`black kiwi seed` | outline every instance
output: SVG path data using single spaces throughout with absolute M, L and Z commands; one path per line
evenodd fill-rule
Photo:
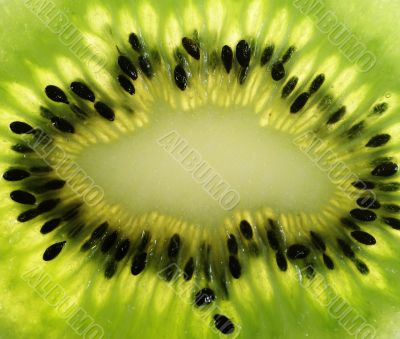
M 17 144 L 11 146 L 11 149 L 15 152 L 22 154 L 32 153 L 35 151 L 32 148 L 25 144 L 21 143 L 17 143 Z
M 279 81 L 283 79 L 284 78 L 286 74 L 283 63 L 281 61 L 277 61 L 272 65 L 271 72 L 272 79 L 275 81 Z
M 248 66 L 250 61 L 251 53 L 250 47 L 248 43 L 244 40 L 240 40 L 237 45 L 236 48 L 236 58 L 240 66 L 244 67 L 244 68 Z
M 108 227 L 108 223 L 106 222 L 104 222 L 93 231 L 89 240 L 88 240 L 82 245 L 81 250 L 84 251 L 88 250 L 95 244 L 97 239 L 101 238 L 105 233 Z
M 229 260 L 229 268 L 232 276 L 236 279 L 238 279 L 241 275 L 241 266 L 236 256 L 232 255 L 230 255 Z
M 370 222 L 376 220 L 376 215 L 373 211 L 361 209 L 354 209 L 350 211 L 350 215 L 354 218 L 361 221 Z
M 398 169 L 398 165 L 392 162 L 386 162 L 377 166 L 371 173 L 374 176 L 388 177 L 393 175 L 397 173 Z
M 226 71 L 229 75 L 231 68 L 232 70 L 233 58 L 233 52 L 230 46 L 226 45 L 222 47 L 221 56 L 222 61 L 224 65 Z
M 400 206 L 395 204 L 386 204 L 382 206 L 386 211 L 393 213 L 399 213 L 400 211 Z
M 238 245 L 235 236 L 233 234 L 229 234 L 227 241 L 227 246 L 230 254 L 236 255 L 238 252 Z
M 351 247 L 347 242 L 342 239 L 338 238 L 337 241 L 338 244 L 343 253 L 346 257 L 353 258 L 355 257 L 355 253 L 354 252 L 351 248 Z
M 327 122 L 328 125 L 337 123 L 339 121 L 342 119 L 346 112 L 346 108 L 347 107 L 343 106 L 342 107 L 333 113 L 332 114 L 329 118 Z
M 380 103 L 373 107 L 372 113 L 370 114 L 380 115 L 385 112 L 388 108 L 388 104 L 384 102 L 382 103 Z
M 65 185 L 66 181 L 59 179 L 55 179 L 48 181 L 40 187 L 46 191 L 53 190 L 57 190 L 63 188 Z
M 49 233 L 59 226 L 61 222 L 61 218 L 53 218 L 55 219 L 51 219 L 45 222 L 41 228 L 40 231 L 42 234 L 46 234 Z
M 48 261 L 52 260 L 58 256 L 63 248 L 66 242 L 67 241 L 63 241 L 54 244 L 48 247 L 45 251 L 43 255 L 43 259 L 44 261 Z
M 184 48 L 190 56 L 191 55 L 194 59 L 199 60 L 200 58 L 200 49 L 197 43 L 193 40 L 189 38 L 185 37 L 183 38 L 182 39 L 182 44 Z
M 184 280 L 188 281 L 192 278 L 194 271 L 194 260 L 191 256 L 185 265 L 184 268 L 184 275 L 183 273 Z
M 298 77 L 294 76 L 295 77 L 290 78 L 287 83 L 283 87 L 281 96 L 282 98 L 286 98 L 292 93 L 296 86 L 298 82 Z
M 33 219 L 37 216 L 39 215 L 39 211 L 35 208 L 36 209 L 32 209 L 25 211 L 18 215 L 17 220 L 17 221 L 22 222 L 26 222 Z
M 245 238 L 245 239 L 249 240 L 251 239 L 253 235 L 253 231 L 251 226 L 249 222 L 245 220 L 242 220 L 239 225 L 241 233 L 242 233 Z
M 326 246 L 324 241 L 323 240 L 316 232 L 312 231 L 310 231 L 311 238 L 313 243 L 315 247 L 323 252 L 326 250 Z
M 116 261 L 120 261 L 125 257 L 129 250 L 130 245 L 130 241 L 127 239 L 122 240 L 120 243 L 117 247 L 114 257 L 114 258 Z
M 372 245 L 376 244 L 376 239 L 370 234 L 366 232 L 359 230 L 351 232 L 351 236 L 356 240 L 361 243 L 367 245 Z
M 132 95 L 135 93 L 135 89 L 133 84 L 132 83 L 126 76 L 122 75 L 118 75 L 117 79 L 118 79 L 120 85 L 125 91 L 131 95 Z
M 180 238 L 178 234 L 174 234 L 171 238 L 168 245 L 168 255 L 170 258 L 174 258 L 178 255 L 180 248 Z
M 62 118 L 54 116 L 54 117 L 51 118 L 51 122 L 54 127 L 60 131 L 64 133 L 74 133 L 75 131 L 73 125 L 66 120 Z
M 104 275 L 106 279 L 110 279 L 114 276 L 116 272 L 117 266 L 116 262 L 113 260 L 107 262 L 105 268 Z
M 311 263 L 307 263 L 306 265 L 306 269 L 305 271 L 307 278 L 312 279 L 315 277 L 315 270 L 312 264 Z
M 294 260 L 297 259 L 301 259 L 305 258 L 309 255 L 310 251 L 311 250 L 307 247 L 301 244 L 292 244 L 287 250 L 287 255 L 290 259 Z
M 145 55 L 141 55 L 140 57 L 139 55 L 138 62 L 139 66 L 142 71 L 146 76 L 148 78 L 152 78 L 153 74 L 153 72 L 151 64 L 147 56 Z
M 10 129 L 13 133 L 18 134 L 28 134 L 32 133 L 33 129 L 30 125 L 24 122 L 16 121 L 15 121 L 10 124 Z
M 363 130 L 365 126 L 364 121 L 362 121 L 352 126 L 347 132 L 348 137 L 351 139 L 353 139 L 361 135 L 361 133 Z
M 47 85 L 45 89 L 45 93 L 49 99 L 50 99 L 55 102 L 64 103 L 68 104 L 69 103 L 66 95 L 59 87 L 52 85 Z
M 325 75 L 323 74 L 319 74 L 312 82 L 309 89 L 309 94 L 311 95 L 317 92 L 323 84 L 325 80 Z
M 112 247 L 116 241 L 118 236 L 116 231 L 114 231 L 105 238 L 103 242 L 101 247 L 101 251 L 104 253 L 108 252 Z
M 21 153 L 21 154 L 32 153 L 33 151 L 33 149 L 28 146 L 27 146 L 23 144 L 15 144 L 17 145 L 12 145 L 11 148 L 14 152 Z
M 358 225 L 351 220 L 347 218 L 341 218 L 340 220 L 343 225 L 350 229 L 354 230 L 358 230 L 361 228 Z
M 24 179 L 30 176 L 30 173 L 24 170 L 20 169 L 9 169 L 11 170 L 8 170 L 3 174 L 3 178 L 8 181 L 19 181 Z
M 114 121 L 115 119 L 115 114 L 113 110 L 108 106 L 105 104 L 101 102 L 96 102 L 94 105 L 95 108 L 98 113 L 104 118 L 110 121 Z
M 325 265 L 329 270 L 333 270 L 334 268 L 334 264 L 332 260 L 328 255 L 324 253 L 323 256 L 323 260 Z
M 379 147 L 385 145 L 391 138 L 392 137 L 388 134 L 380 134 L 373 137 L 369 140 L 365 146 L 368 147 Z
M 386 157 L 377 157 L 377 158 L 370 161 L 371 164 L 374 165 L 382 165 L 386 163 L 390 163 L 392 162 L 394 158 L 389 156 L 384 156 Z M 393 165 L 397 166 L 396 164 Z
M 73 92 L 81 98 L 85 100 L 87 100 L 93 102 L 95 101 L 95 96 L 93 92 L 88 86 L 81 82 L 76 81 L 71 83 L 70 87 Z
M 146 265 L 147 260 L 147 256 L 146 252 L 138 252 L 133 258 L 132 264 L 131 267 L 131 272 L 133 275 L 137 275 L 141 273 L 144 269 Z
M 18 203 L 24 204 L 31 205 L 35 204 L 36 200 L 35 196 L 32 194 L 28 192 L 21 190 L 15 190 L 10 193 L 10 196 L 12 200 Z
M 359 206 L 364 208 L 375 209 L 379 209 L 381 205 L 380 204 L 378 201 L 371 197 L 361 197 L 356 200 L 356 201 Z
M 188 83 L 187 76 L 185 71 L 181 65 L 177 65 L 174 70 L 174 76 L 175 82 L 178 88 L 183 91 L 186 89 Z
M 315 269 L 313 265 L 314 264 L 308 263 L 306 265 L 306 270 L 305 272 L 308 279 L 313 279 L 315 277 L 316 273 Z
M 285 272 L 287 269 L 287 261 L 283 252 L 279 250 L 276 253 L 276 261 L 277 265 L 281 271 Z
M 279 249 L 279 241 L 277 237 L 276 232 L 272 230 L 268 230 L 267 233 L 267 238 L 269 243 L 271 247 L 274 251 L 278 251 Z
M 307 102 L 310 97 L 310 94 L 306 92 L 304 92 L 299 95 L 292 104 L 290 108 L 290 112 L 295 114 L 296 113 L 297 113 L 305 106 Z
M 125 56 L 119 56 L 118 59 L 118 64 L 121 70 L 128 76 L 133 80 L 136 80 L 138 77 L 136 68 L 130 59 Z
M 359 272 L 363 274 L 367 274 L 369 273 L 369 269 L 367 265 L 363 262 L 362 261 L 357 259 L 355 263 L 357 268 Z
M 108 227 L 108 223 L 106 222 L 104 222 L 100 225 L 92 232 L 91 237 L 92 240 L 98 239 L 102 236 L 103 236 L 105 232 L 106 232 Z
M 62 219 L 66 221 L 70 220 L 77 216 L 79 213 L 79 209 L 81 205 L 81 204 L 77 205 L 76 205 L 69 209 L 63 214 Z
M 375 188 L 375 184 L 374 183 L 370 181 L 360 179 L 352 183 L 352 187 L 353 186 L 358 189 L 363 190 L 367 190 Z
M 229 319 L 225 316 L 220 314 L 216 314 L 213 318 L 215 326 L 218 330 L 224 334 L 232 334 L 235 328 L 233 324 L 230 319 Z
M 210 305 L 216 298 L 215 294 L 213 290 L 209 288 L 204 288 L 195 294 L 195 302 L 197 306 Z
M 400 230 L 400 220 L 392 217 L 384 217 L 382 218 L 385 223 L 393 228 L 393 229 Z
M 142 46 L 138 37 L 135 33 L 131 32 L 129 36 L 129 40 L 128 40 L 131 46 L 135 51 L 140 52 L 142 50 Z
M 378 188 L 379 188 L 379 190 L 386 192 L 391 192 L 398 191 L 400 188 L 400 183 L 394 182 L 390 183 L 388 183 L 380 184 Z
M 24 144 L 16 144 L 12 146 L 11 149 L 16 152 L 19 153 L 25 154 L 26 153 L 32 153 L 33 151 L 33 149 L 28 146 Z
M 282 63 L 285 63 L 290 60 L 290 59 L 293 55 L 295 51 L 295 47 L 294 46 L 290 46 L 283 56 L 282 57 L 281 59 Z
M 48 212 L 52 210 L 59 204 L 61 200 L 56 198 L 57 199 L 48 199 L 43 201 L 38 205 L 37 209 L 39 214 L 47 213 Z
M 81 251 L 83 252 L 87 251 L 93 247 L 96 243 L 96 241 L 91 239 L 89 239 L 83 243 L 81 247 Z
M 50 120 L 50 119 L 55 116 L 54 115 L 51 110 L 46 107 L 41 106 L 40 109 L 40 115 L 45 118 Z
M 370 163 L 370 164 L 375 166 L 390 162 L 393 162 L 391 161 L 395 158 L 388 156 L 384 156 L 380 157 L 376 157 L 376 158 L 371 160 Z
M 260 62 L 261 66 L 263 66 L 267 64 L 271 59 L 273 55 L 274 49 L 274 45 L 268 45 L 264 50 L 262 54 Z

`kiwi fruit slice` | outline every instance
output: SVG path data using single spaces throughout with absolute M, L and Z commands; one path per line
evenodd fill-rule
M 83 338 L 212 338 L 355 337 L 360 338 L 395 337 L 399 317 L 399 247 L 400 212 L 398 168 L 399 52 L 394 36 L 396 6 L 384 11 L 378 2 L 318 1 L 145 1 L 25 1 L 5 5 L 2 14 L 2 53 L 0 93 L 2 197 L 0 330 L 3 338 L 47 337 Z

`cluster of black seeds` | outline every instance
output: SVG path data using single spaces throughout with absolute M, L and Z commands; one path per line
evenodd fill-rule
M 270 219 L 264 227 L 257 226 L 244 219 L 239 222 L 237 229 L 227 235 L 225 249 L 226 255 L 223 261 L 216 263 L 211 245 L 206 242 L 201 243 L 196 254 L 184 252 L 185 238 L 176 232 L 165 241 L 162 254 L 163 262 L 162 276 L 167 282 L 180 278 L 188 282 L 195 276 L 204 276 L 208 284 L 215 284 L 224 296 L 228 296 L 227 279 L 239 280 L 246 271 L 245 260 L 251 260 L 246 255 L 260 256 L 260 252 L 272 257 L 281 274 L 288 271 L 290 264 L 305 268 L 306 276 L 312 279 L 319 264 L 329 271 L 334 271 L 338 261 L 332 259 L 332 253 L 339 252 L 342 260 L 350 260 L 361 274 L 368 274 L 370 269 L 359 257 L 359 246 L 372 246 L 378 243 L 371 233 L 364 230 L 364 226 L 379 222 L 396 230 L 400 230 L 400 220 L 395 215 L 400 213 L 400 205 L 386 204 L 376 197 L 381 192 L 396 192 L 400 190 L 400 183 L 385 181 L 398 173 L 398 165 L 392 157 L 375 159 L 365 176 L 352 183 L 353 188 L 365 193 L 355 198 L 355 206 L 349 210 L 348 215 L 340 218 L 337 223 L 343 227 L 343 234 L 329 242 L 321 231 L 311 231 L 300 241 L 286 245 L 283 230 L 277 221 Z M 111 279 L 117 274 L 119 265 L 126 260 L 130 260 L 130 270 L 133 277 L 142 274 L 151 263 L 151 246 L 152 236 L 149 230 L 144 230 L 137 239 L 131 239 L 104 220 L 92 231 L 81 221 L 82 203 L 62 204 L 59 194 L 67 182 L 54 176 L 53 169 L 42 162 L 37 163 L 35 159 L 35 165 L 29 168 L 19 166 L 11 167 L 4 172 L 3 179 L 19 185 L 10 192 L 10 199 L 26 208 L 16 217 L 17 221 L 23 223 L 43 215 L 46 220 L 39 230 L 43 236 L 61 229 L 68 231 L 62 235 L 72 240 L 57 241 L 46 248 L 42 257 L 45 262 L 58 258 L 68 241 L 78 241 L 78 237 L 84 230 L 86 234 L 80 251 L 85 252 L 98 249 L 107 259 L 104 269 L 105 279 Z M 97 93 L 81 80 L 76 80 L 70 83 L 68 92 L 52 84 L 45 87 L 45 94 L 52 102 L 69 108 L 79 120 L 88 119 L 87 105 L 102 118 L 112 122 L 117 118 L 112 107 L 99 99 Z M 134 84 L 141 76 L 151 80 L 155 75 L 156 66 L 142 39 L 134 33 L 130 33 L 128 41 L 136 56 L 127 52 L 117 57 L 116 66 L 118 70 L 116 80 L 123 91 L 133 96 L 136 91 Z M 222 46 L 217 57 L 222 63 L 224 71 L 229 74 L 236 69 L 239 83 L 243 85 L 248 77 L 252 64 L 253 48 L 251 43 L 242 38 L 233 49 L 228 45 Z M 391 134 L 380 133 L 364 138 L 370 119 L 377 119 L 389 109 L 388 103 L 382 102 L 373 106 L 366 118 L 350 126 L 345 133 L 346 141 L 362 139 L 362 147 L 375 150 L 385 147 L 391 140 Z M 293 96 L 289 109 L 290 113 L 295 114 L 307 109 L 307 104 L 325 83 L 325 74 L 319 74 L 311 79 L 307 89 L 294 94 L 300 78 L 295 74 L 282 83 L 281 100 L 287 100 Z M 267 70 L 276 84 L 287 77 L 288 64 L 297 49 L 291 45 L 282 55 L 275 57 L 275 44 L 269 44 L 262 51 L 259 65 Z M 77 133 L 73 120 L 55 113 L 47 107 L 41 107 L 41 116 L 48 121 L 54 132 L 68 134 Z M 173 70 L 173 81 L 179 90 L 185 91 L 189 85 L 188 63 L 181 54 Z M 25 121 L 14 121 L 9 124 L 12 133 L 37 140 L 47 133 Z M 194 303 L 200 310 L 218 301 L 216 293 L 208 286 L 194 292 Z M 203 47 L 198 39 L 183 37 L 180 44 L 195 63 L 201 60 Z M 224 334 L 234 333 L 235 328 L 233 323 L 226 315 L 214 314 L 212 320 L 216 328 Z M 333 128 L 344 119 L 347 110 L 346 106 L 337 106 L 328 113 L 325 128 Z M 36 152 L 22 140 L 11 147 L 13 151 L 33 158 Z

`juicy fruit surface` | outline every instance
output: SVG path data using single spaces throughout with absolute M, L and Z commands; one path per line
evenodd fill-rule
M 1 247 L 2 261 L 0 329 L 5 337 L 77 337 L 83 334 L 101 337 L 215 337 L 227 335 L 252 338 L 297 336 L 306 337 L 394 336 L 399 304 L 398 289 L 399 260 L 396 255 L 399 238 L 396 214 L 397 199 L 395 166 L 398 155 L 398 94 L 397 69 L 391 61 L 392 52 L 383 29 L 380 38 L 362 35 L 362 17 L 352 27 L 379 58 L 374 68 L 363 74 L 337 50 L 298 7 L 302 2 L 255 1 L 250 3 L 206 2 L 173 2 L 164 4 L 115 2 L 110 6 L 95 1 L 81 4 L 59 2 L 55 5 L 77 27 L 96 55 L 105 56 L 106 61 L 99 70 L 78 57 L 43 22 L 45 17 L 38 14 L 40 2 L 25 1 L 20 21 L 25 15 L 35 43 L 19 45 L 21 24 L 7 36 L 17 52 L 8 54 L 9 63 L 0 67 L 3 72 L 0 109 L 5 122 L 2 126 L 2 171 L 10 178 L 24 176 L 24 172 L 9 172 L 10 168 L 30 167 L 42 164 L 19 145 L 19 153 L 10 147 L 21 144 L 18 133 L 11 133 L 9 123 L 25 120 L 35 127 L 43 127 L 74 160 L 90 145 L 118 141 L 120 134 L 135 135 L 137 130 L 158 122 L 154 107 L 162 105 L 185 113 L 211 102 L 214 109 L 238 107 L 245 113 L 256 115 L 260 129 L 270 127 L 298 139 L 301 148 L 308 140 L 297 138 L 310 129 L 326 141 L 361 179 L 373 181 L 381 207 L 376 201 L 350 202 L 339 192 L 321 214 L 280 214 L 266 202 L 258 207 L 256 199 L 216 226 L 210 236 L 207 228 L 193 229 L 193 222 L 210 223 L 207 219 L 186 220 L 188 212 L 170 218 L 143 214 L 136 223 L 114 209 L 108 203 L 92 210 L 86 206 L 82 216 L 83 230 L 74 239 L 75 225 L 68 224 L 55 233 L 48 231 L 58 226 L 46 224 L 48 233 L 43 231 L 44 223 L 70 211 L 76 202 L 76 193 L 65 187 L 57 198 L 63 200 L 54 212 L 46 203 L 46 215 L 20 214 L 29 209 L 15 203 L 17 199 L 29 205 L 56 198 L 47 193 L 24 194 L 35 187 L 6 180 L 1 188 L 3 225 Z M 133 252 L 114 267 L 111 258 L 123 257 L 128 239 L 135 251 L 140 246 L 144 224 L 149 224 L 151 237 L 162 244 L 157 248 L 152 241 L 147 254 L 155 258 L 140 275 L 144 252 Z M 170 282 L 165 282 L 168 259 L 182 269 L 191 255 L 195 260 L 195 278 L 185 282 L 182 275 Z M 144 42 L 154 75 L 128 38 L 135 31 Z M 105 219 L 111 223 L 101 242 L 94 244 L 89 252 L 82 252 L 82 245 L 102 231 L 96 227 Z M 67 110 L 75 103 L 91 114 L 90 120 L 80 120 Z M 275 48 L 270 64 L 260 66 L 265 47 L 273 43 Z M 289 80 L 297 76 L 300 80 L 284 100 L 281 93 L 291 87 Z M 138 74 L 134 74 L 121 55 L 134 59 Z M 340 4 L 335 8 L 345 23 L 350 22 Z M 219 54 L 225 44 L 233 49 L 231 65 L 228 51 Z M 333 117 L 344 105 L 347 109 L 344 118 Z M 287 61 L 280 63 L 292 46 L 296 49 Z M 387 146 L 383 141 L 382 132 L 392 136 Z M 381 144 L 378 148 L 365 147 L 366 143 Z M 184 37 L 200 42 L 192 46 Z M 127 225 L 116 225 L 119 217 Z M 331 129 L 328 119 L 337 120 Z M 4 16 L 12 18 L 11 7 Z M 16 131 L 24 130 L 23 126 L 13 126 Z M 359 191 L 347 181 L 353 192 Z M 68 305 L 75 315 L 69 316 Z M 50 117 L 44 107 L 54 113 Z M 90 90 L 81 87 L 85 82 Z

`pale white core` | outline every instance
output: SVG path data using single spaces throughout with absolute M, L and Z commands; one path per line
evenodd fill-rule
M 204 224 L 217 225 L 234 211 L 256 211 L 264 207 L 270 207 L 278 213 L 318 212 L 329 202 L 334 192 L 334 187 L 324 172 L 317 168 L 307 156 L 300 151 L 292 141 L 294 137 L 269 127 L 261 127 L 258 116 L 240 110 L 206 107 L 193 113 L 182 113 L 161 111 L 151 117 L 149 124 L 112 142 L 92 145 L 84 149 L 77 159 L 78 165 L 104 190 L 106 201 L 120 206 L 135 215 L 156 211 L 163 214 L 179 218 L 200 225 Z M 201 157 L 211 174 L 219 173 L 224 186 L 237 192 L 240 199 L 231 212 L 222 207 L 220 199 L 213 198 L 210 189 L 204 188 L 205 184 L 195 180 L 189 169 L 190 162 L 183 163 L 184 155 L 190 153 Z M 173 153 L 173 144 L 187 145 L 184 149 L 180 148 Z

